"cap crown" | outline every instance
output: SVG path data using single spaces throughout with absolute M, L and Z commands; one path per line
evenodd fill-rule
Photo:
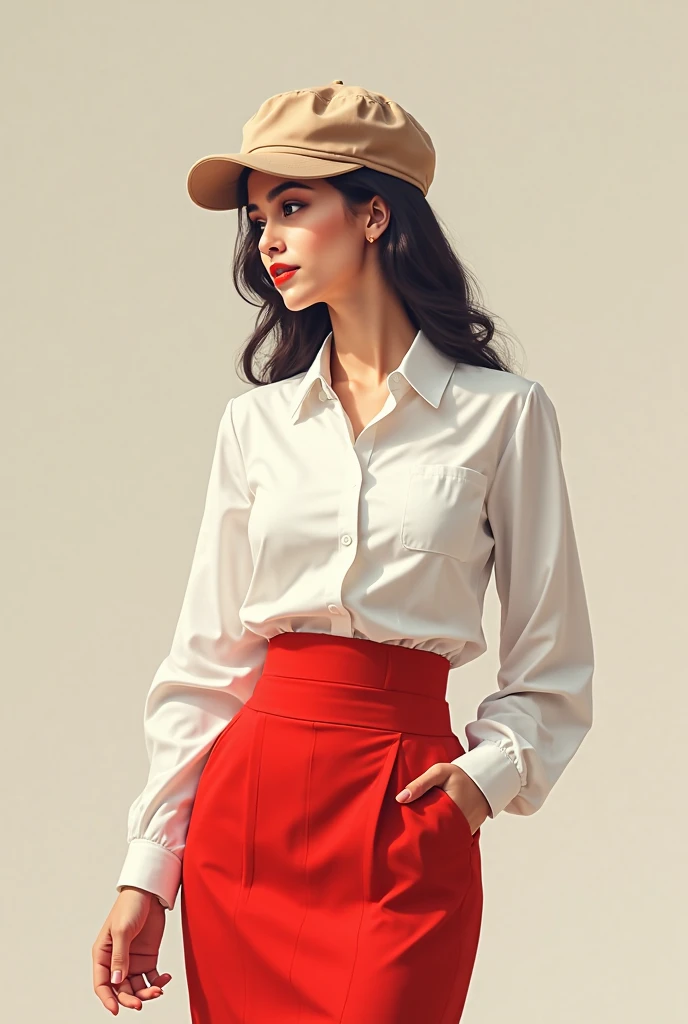
M 433 179 L 436 163 L 436 153 L 430 137 L 417 120 L 396 102 L 384 95 L 355 85 L 346 85 L 339 79 L 328 84 L 279 93 L 267 98 L 243 126 L 241 154 L 254 154 L 265 152 L 294 154 L 349 163 L 358 162 L 385 173 L 391 173 L 417 186 L 426 194 Z

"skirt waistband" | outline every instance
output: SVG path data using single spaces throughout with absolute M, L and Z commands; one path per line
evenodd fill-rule
M 447 659 L 431 651 L 330 634 L 285 631 L 270 638 L 262 673 L 246 705 L 254 710 L 290 717 L 427 735 L 448 735 L 452 732 L 449 706 L 445 694 L 450 665 Z

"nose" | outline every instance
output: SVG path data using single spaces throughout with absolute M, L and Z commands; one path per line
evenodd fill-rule
M 260 252 L 267 257 L 283 251 L 284 243 L 277 239 L 271 240 L 272 238 L 266 226 L 262 231 L 258 246 Z
M 262 244 L 258 246 L 260 251 L 266 258 L 274 258 L 274 256 L 284 251 L 284 247 L 276 244 L 266 247 L 265 248 Z

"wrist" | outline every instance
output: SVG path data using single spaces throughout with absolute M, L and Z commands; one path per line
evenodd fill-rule
M 120 892 L 129 891 L 134 891 L 139 893 L 150 898 L 156 897 L 154 893 L 150 892 L 150 891 L 136 886 L 130 885 L 122 885 L 120 888 Z
M 472 806 L 476 811 L 482 813 L 485 818 L 491 814 L 491 806 L 484 793 L 473 779 L 456 763 L 452 762 L 451 765 L 455 772 L 460 777 L 462 788 L 468 795 Z

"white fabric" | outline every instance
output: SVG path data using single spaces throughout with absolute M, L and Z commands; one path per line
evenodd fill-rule
M 171 649 L 154 675 L 145 703 L 144 724 L 150 767 L 148 782 L 128 813 L 128 850 L 117 887 L 127 884 L 149 889 L 170 909 L 176 900 L 187 828 L 197 782 L 214 740 L 251 694 L 263 668 L 268 638 L 288 630 L 323 632 L 438 652 L 456 669 L 481 655 L 487 649 L 481 623 L 484 594 L 493 569 L 502 612 L 497 687 L 480 702 L 475 719 L 466 725 L 467 752 L 455 761 L 485 793 L 493 817 L 501 811 L 524 815 L 537 811 L 591 727 L 593 658 L 592 635 L 561 456 L 561 440 L 555 408 L 541 384 L 514 373 L 459 363 L 438 351 L 420 330 L 396 371 L 389 375 L 386 404 L 354 441 L 351 423 L 331 385 L 329 333 L 307 371 L 230 398 L 221 418 L 198 539 Z

